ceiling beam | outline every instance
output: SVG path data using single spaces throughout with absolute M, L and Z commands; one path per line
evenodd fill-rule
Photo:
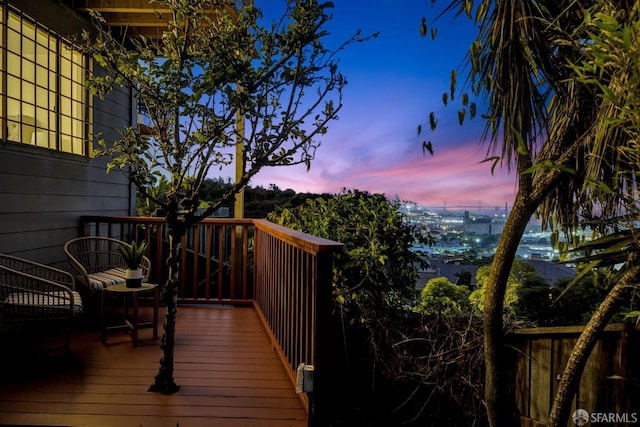
M 167 21 L 171 21 L 173 17 L 173 11 L 162 2 L 150 3 L 150 0 L 63 0 L 74 10 L 86 16 L 89 11 L 98 11 L 105 21 L 105 25 L 113 29 L 116 33 L 130 37 L 136 37 L 143 36 L 150 39 L 156 39 L 161 37 L 164 31 L 168 28 Z M 221 14 L 223 10 L 233 16 L 237 15 L 234 7 L 222 6 L 213 10 L 208 13 L 213 16 Z
M 147 0 L 75 0 L 73 3 L 73 8 L 77 10 L 86 12 L 90 10 L 94 10 L 103 13 L 151 13 L 155 11 L 161 13 L 171 13 L 171 9 L 161 3 L 156 3 L 152 4 Z
M 100 13 L 109 26 L 141 26 L 145 27 L 152 26 L 167 26 L 167 21 L 161 17 L 154 13 L 123 13 L 120 12 L 116 13 Z

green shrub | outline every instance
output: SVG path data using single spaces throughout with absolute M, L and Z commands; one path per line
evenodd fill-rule
M 515 314 L 515 307 L 518 300 L 518 293 L 523 281 L 530 275 L 535 273 L 535 268 L 529 264 L 518 258 L 515 258 L 508 280 L 504 300 L 504 311 L 510 314 Z M 477 289 L 473 291 L 469 297 L 471 305 L 481 312 L 482 312 L 484 305 L 485 286 L 488 280 L 491 265 L 487 265 L 479 268 L 476 274 Z
M 406 224 L 397 202 L 388 201 L 384 195 L 367 193 L 356 190 L 349 190 L 330 197 L 311 199 L 301 206 L 294 208 L 279 208 L 267 218 L 279 224 L 297 230 L 344 243 L 347 251 L 336 256 L 334 267 L 334 302 L 343 313 L 348 313 L 346 321 L 351 324 L 356 323 L 367 324 L 374 323 L 380 312 L 390 307 L 409 306 L 414 304 L 418 266 L 425 265 L 422 256 L 410 249 L 416 242 L 429 243 L 431 238 L 424 234 L 415 226 Z
M 421 292 L 421 301 L 418 310 L 423 313 L 429 315 L 459 315 L 469 311 L 469 289 L 465 286 L 453 284 L 445 277 L 439 277 L 429 280 Z

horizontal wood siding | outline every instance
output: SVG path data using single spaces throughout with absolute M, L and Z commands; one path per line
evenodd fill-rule
M 62 248 L 65 241 L 78 236 L 78 223 L 80 215 L 130 215 L 135 207 L 135 199 L 126 178 L 117 171 L 106 175 L 105 160 L 73 155 L 30 145 L 0 141 L 0 252 L 24 257 L 47 264 L 66 267 L 67 263 Z M 131 122 L 132 106 L 128 90 L 115 90 L 106 100 L 95 99 L 93 115 L 94 123 L 93 132 L 111 140 L 118 136 L 116 129 L 121 128 Z M 76 33 L 87 24 L 69 9 L 61 6 L 59 2 L 46 0 L 39 2 L 17 1 L 11 2 L 62 36 Z

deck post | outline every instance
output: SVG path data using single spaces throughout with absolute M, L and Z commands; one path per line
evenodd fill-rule
M 333 251 L 318 252 L 315 273 L 315 295 L 316 303 L 314 320 L 315 324 L 315 352 L 313 393 L 309 393 L 309 427 L 329 427 L 331 410 L 331 386 L 332 356 L 331 347 L 332 343 L 331 332 L 332 292 L 333 268 Z

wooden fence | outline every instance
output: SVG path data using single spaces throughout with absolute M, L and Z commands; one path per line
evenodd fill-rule
M 608 326 L 599 339 L 585 367 L 578 390 L 574 398 L 571 413 L 578 409 L 584 409 L 590 414 L 594 413 L 635 414 L 640 425 L 640 328 L 627 325 L 616 324 Z M 513 393 L 521 418 L 523 427 L 537 427 L 545 425 L 561 375 L 572 350 L 583 327 L 552 327 L 550 328 L 534 328 L 517 330 L 508 335 L 508 343 L 514 351 L 512 374 Z M 618 426 L 629 426 L 624 422 L 606 422 L 607 427 Z M 574 423 L 571 418 L 566 426 L 573 427 Z

